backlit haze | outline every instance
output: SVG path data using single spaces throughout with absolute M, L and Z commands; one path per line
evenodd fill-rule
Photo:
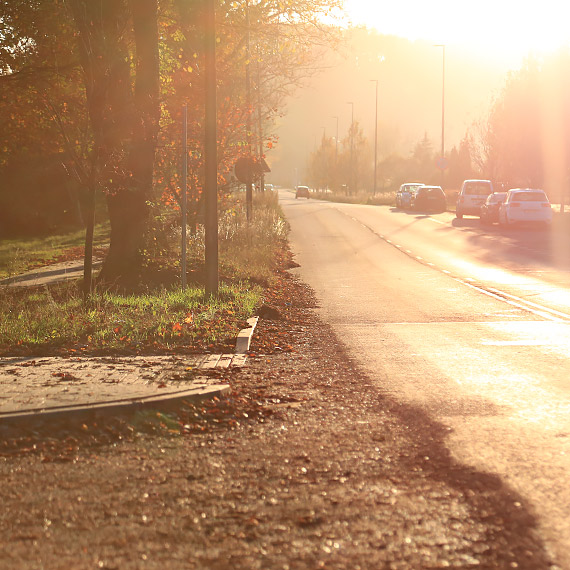
M 555 50 L 568 43 L 569 35 L 568 28 L 570 5 L 559 0 L 543 0 L 539 2 L 522 2 L 514 0 L 479 0 L 475 2 L 463 2 L 455 0 L 400 0 L 396 2 L 371 2 L 367 0 L 345 0 L 345 8 L 350 19 L 354 25 L 365 25 L 386 34 L 401 36 L 413 40 L 429 40 L 435 43 L 456 45 L 485 56 L 492 55 L 502 62 L 515 65 L 530 52 L 541 54 Z
M 338 139 L 346 137 L 353 113 L 368 140 L 374 140 L 375 83 L 370 80 L 378 80 L 379 159 L 393 153 L 407 156 L 424 135 L 428 136 L 435 150 L 441 146 L 443 50 L 435 45 L 445 44 L 445 151 L 457 146 L 468 131 L 474 132 L 477 122 L 484 121 L 494 100 L 501 92 L 509 71 L 519 69 L 529 55 L 541 57 L 568 45 L 570 5 L 552 0 L 535 3 L 483 0 L 473 3 L 444 0 L 426 2 L 422 0 L 401 0 L 397 2 L 372 2 L 368 0 L 345 0 L 345 6 L 350 23 L 355 28 L 343 52 L 322 59 L 323 71 L 314 76 L 289 102 L 287 113 L 277 127 L 278 145 L 267 157 L 272 170 L 269 180 L 282 185 L 303 184 L 308 156 L 317 148 L 323 136 L 335 137 L 338 117 Z

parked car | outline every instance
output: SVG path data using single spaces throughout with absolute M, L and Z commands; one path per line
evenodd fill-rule
M 546 193 L 540 189 L 522 189 L 512 189 L 507 192 L 505 199 L 499 210 L 499 224 L 507 226 L 517 223 L 541 223 L 549 225 L 552 221 L 552 208 Z
M 444 192 L 440 186 L 433 186 L 421 185 L 413 195 L 411 201 L 411 208 L 416 211 L 444 212 L 447 208 L 446 197 Z
M 403 209 L 409 209 L 412 196 L 419 187 L 424 185 L 421 183 L 405 183 L 401 185 L 396 194 L 396 207 Z
M 480 220 L 481 224 L 488 225 L 499 221 L 499 209 L 506 197 L 507 192 L 494 192 L 488 196 L 480 211 Z
M 456 217 L 462 219 L 464 215 L 469 215 L 480 216 L 480 210 L 488 195 L 494 192 L 492 182 L 488 180 L 470 179 L 463 182 L 461 190 L 459 194 L 456 206 Z
M 296 199 L 302 197 L 304 197 L 308 199 L 310 198 L 310 194 L 309 187 L 307 186 L 297 186 L 296 189 L 296 193 L 295 195 Z

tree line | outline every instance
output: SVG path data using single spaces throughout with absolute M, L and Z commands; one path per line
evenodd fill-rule
M 487 113 L 468 128 L 460 142 L 445 152 L 446 164 L 443 181 L 445 189 L 458 189 L 463 180 L 474 177 L 494 180 L 496 188 L 530 187 L 543 188 L 552 201 L 567 203 L 570 192 L 570 54 L 566 48 L 541 60 L 532 56 L 526 58 L 521 68 L 508 74 L 501 90 L 492 100 Z M 308 183 L 315 188 L 327 188 L 339 192 L 371 192 L 374 187 L 374 141 L 366 137 L 360 124 L 355 120 L 344 138 L 322 137 L 317 148 L 311 153 L 308 163 Z M 441 184 L 442 176 L 437 163 L 440 152 L 437 144 L 425 132 L 407 155 L 386 148 L 378 154 L 376 187 L 379 192 L 396 190 L 403 182 L 418 181 L 430 184 Z

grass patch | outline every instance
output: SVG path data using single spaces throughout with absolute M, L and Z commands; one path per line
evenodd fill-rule
M 220 263 L 222 273 L 232 275 L 238 279 L 251 281 L 266 286 L 271 282 L 278 259 L 277 254 L 286 240 L 289 229 L 278 204 L 278 196 L 276 192 L 267 192 L 254 195 L 252 219 L 247 223 L 244 199 L 238 197 L 235 201 L 235 207 L 229 209 L 220 216 L 219 225 Z
M 158 353 L 166 351 L 209 352 L 233 352 L 236 336 L 262 301 L 265 287 L 271 283 L 280 262 L 287 253 L 286 238 L 288 229 L 279 207 L 276 193 L 268 192 L 255 196 L 252 221 L 247 222 L 242 196 L 230 198 L 223 206 L 219 222 L 220 292 L 216 298 L 207 297 L 199 279 L 183 291 L 178 284 L 167 286 L 154 279 L 142 294 L 123 294 L 96 290 L 89 303 L 85 305 L 77 282 L 32 289 L 0 288 L 0 355 L 18 354 L 83 353 L 89 354 L 144 353 Z M 201 228 L 190 240 L 190 276 L 199 274 L 202 269 L 204 232 Z M 160 256 L 160 266 L 170 283 L 181 280 L 172 278 L 179 269 L 178 251 L 173 250 L 170 257 Z M 72 235 L 63 240 L 60 235 L 58 242 L 63 254 L 76 246 Z M 45 259 L 44 253 L 35 252 L 35 259 Z M 172 243 L 178 246 L 177 235 L 172 235 Z
M 139 295 L 124 296 L 106 292 L 94 295 L 91 303 L 85 307 L 77 285 L 66 283 L 32 292 L 23 292 L 5 288 L 0 291 L 0 307 L 3 317 L 0 323 L 0 353 L 4 355 L 20 352 L 42 353 L 61 350 L 68 350 L 89 353 L 129 353 L 180 350 L 227 350 L 232 347 L 237 334 L 251 315 L 262 291 L 243 286 L 239 281 L 235 286 L 222 285 L 219 297 L 207 299 L 203 290 L 194 288 L 165 290 Z
M 38 238 L 6 239 L 0 241 L 0 279 L 8 278 L 39 267 L 71 259 L 82 258 L 84 249 L 85 229 L 71 232 Z M 110 229 L 109 222 L 96 225 L 94 237 L 94 247 L 104 247 L 109 243 Z

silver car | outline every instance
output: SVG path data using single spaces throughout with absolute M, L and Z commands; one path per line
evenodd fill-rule
M 400 187 L 396 194 L 396 207 L 402 209 L 410 209 L 412 197 L 415 193 L 423 184 L 421 183 L 403 183 Z

